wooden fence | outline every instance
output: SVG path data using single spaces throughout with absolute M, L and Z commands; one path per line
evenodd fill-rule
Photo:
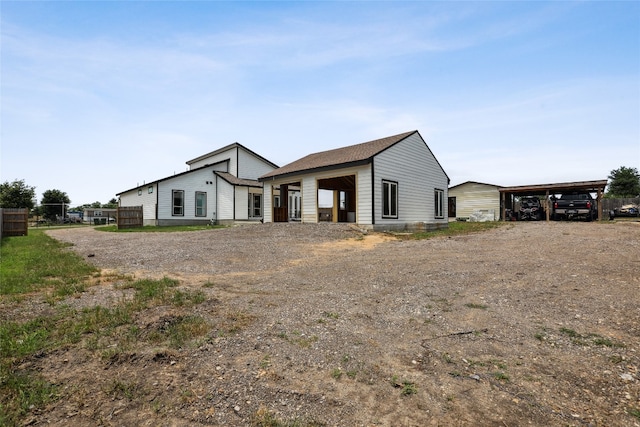
M 118 229 L 135 228 L 139 227 L 143 227 L 143 206 L 131 206 L 129 207 L 118 207 L 117 214 L 117 223 Z
M 28 233 L 28 209 L 24 208 L 14 209 L 16 208 L 0 208 L 0 234 L 2 237 L 13 236 L 26 236 Z

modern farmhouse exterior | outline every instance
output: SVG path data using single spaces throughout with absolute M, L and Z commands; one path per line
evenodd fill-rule
M 449 188 L 448 209 L 450 218 L 461 218 L 468 219 L 472 221 L 497 221 L 500 217 L 500 186 L 472 181 L 468 181 Z
M 143 206 L 143 221 L 145 225 L 184 225 L 204 223 L 212 221 L 222 224 L 227 224 L 239 221 L 263 220 L 263 196 L 262 183 L 258 181 L 258 177 L 276 168 L 275 164 L 238 143 L 234 143 L 186 162 L 189 167 L 188 171 L 145 184 L 117 194 L 119 198 L 119 206 Z
M 259 179 L 264 185 L 264 222 L 288 222 L 288 192 L 294 187 L 301 197 L 301 222 L 314 224 L 320 220 L 319 201 L 319 190 L 330 190 L 333 194 L 333 212 L 331 216 L 333 222 L 352 222 L 365 229 L 382 230 L 413 230 L 442 228 L 447 227 L 447 195 L 449 178 L 417 130 L 338 149 L 311 154 L 282 167 L 263 174 Z

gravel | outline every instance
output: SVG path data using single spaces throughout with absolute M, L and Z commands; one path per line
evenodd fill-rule
M 54 238 L 73 243 L 72 249 L 103 270 L 140 277 L 176 277 L 183 287 L 205 291 L 207 300 L 191 310 L 209 321 L 211 332 L 206 340 L 178 350 L 134 347 L 108 363 L 85 352 L 63 351 L 36 362 L 39 370 L 62 385 L 69 397 L 30 420 L 32 424 L 115 425 L 267 425 L 268 417 L 298 425 L 356 426 L 501 425 L 582 425 L 640 426 L 640 223 L 611 223 L 530 222 L 513 223 L 479 234 L 415 241 L 377 233 L 363 234 L 353 226 L 336 224 L 257 224 L 207 231 L 172 233 L 107 233 L 85 228 L 49 231 Z M 135 383 L 138 399 L 113 399 L 103 390 L 115 378 Z M 179 315 L 174 307 L 157 307 L 136 320 L 142 329 Z M 76 299 L 86 304 L 99 304 L 114 286 L 106 280 Z

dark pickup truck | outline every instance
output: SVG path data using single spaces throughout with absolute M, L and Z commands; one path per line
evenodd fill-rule
M 566 220 L 577 219 L 582 219 L 590 221 L 598 218 L 596 203 L 589 192 L 575 192 L 564 194 L 554 199 L 552 204 L 553 208 L 552 219 L 557 220 L 568 219 Z

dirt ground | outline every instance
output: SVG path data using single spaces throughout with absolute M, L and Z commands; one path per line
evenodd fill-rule
M 178 279 L 181 287 L 205 291 L 206 300 L 188 311 L 205 318 L 211 328 L 205 338 L 179 349 L 133 344 L 106 360 L 85 348 L 62 350 L 25 362 L 24 369 L 35 369 L 59 386 L 63 397 L 26 421 L 28 425 L 121 426 L 288 425 L 305 426 L 640 426 L 640 223 L 517 222 L 478 234 L 413 241 L 376 233 L 364 234 L 346 225 L 257 224 L 226 229 L 176 233 L 106 233 L 88 229 L 51 230 L 50 236 L 75 244 L 72 249 L 105 271 L 155 278 L 166 276 Z M 106 279 L 66 303 L 76 307 L 114 304 L 126 296 Z M 141 313 L 135 322 L 141 330 L 157 328 L 184 314 L 179 307 L 161 306 Z M 129 393 L 113 393 L 115 381 L 130 388 Z M 48 305 L 32 305 L 32 315 Z

